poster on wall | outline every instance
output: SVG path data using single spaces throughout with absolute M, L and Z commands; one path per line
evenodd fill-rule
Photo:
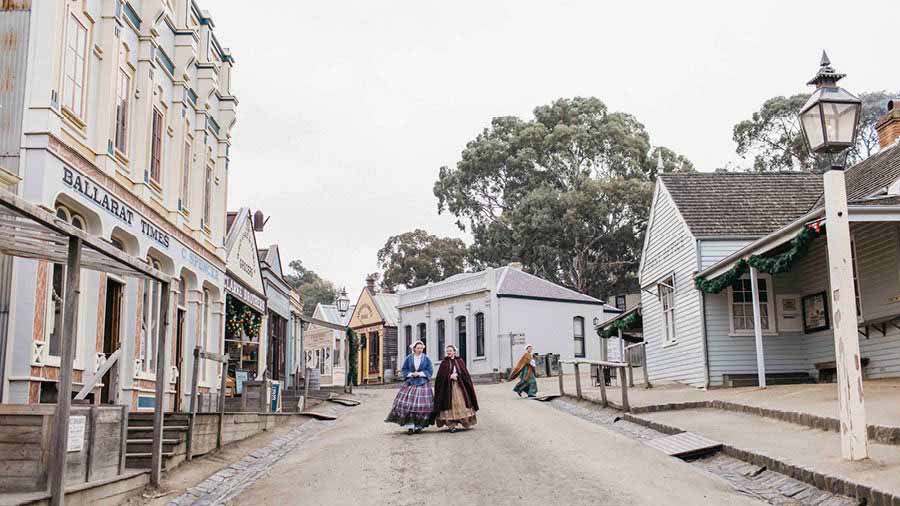
M 814 294 L 804 296 L 802 300 L 803 326 L 805 334 L 829 329 L 829 321 L 826 296 L 825 291 Z
M 799 332 L 803 329 L 803 325 L 801 310 L 801 300 L 799 295 L 780 295 L 776 296 L 778 315 L 778 330 L 781 332 Z
M 249 380 L 249 375 L 248 371 L 240 370 L 236 370 L 236 393 L 241 394 L 243 391 L 243 385 Z

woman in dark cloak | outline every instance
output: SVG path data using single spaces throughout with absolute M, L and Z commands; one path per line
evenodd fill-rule
M 434 398 L 435 411 L 437 412 L 436 423 L 438 427 L 446 426 L 452 434 L 460 426 L 466 430 L 477 423 L 475 412 L 479 409 L 474 387 L 464 360 L 456 355 L 456 347 L 450 343 L 446 348 L 446 356 L 441 362 L 435 381 Z

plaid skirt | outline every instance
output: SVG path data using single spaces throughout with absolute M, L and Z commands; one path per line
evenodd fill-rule
M 405 381 L 394 400 L 392 408 L 384 422 L 391 423 L 396 423 L 402 426 L 413 424 L 419 427 L 426 427 L 434 423 L 433 392 L 430 382 L 420 385 L 413 385 Z

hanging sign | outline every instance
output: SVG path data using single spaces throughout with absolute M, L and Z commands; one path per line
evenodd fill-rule
M 238 281 L 233 278 L 229 275 L 226 275 L 224 284 L 225 290 L 261 313 L 265 313 L 266 302 L 263 298 L 259 296 L 245 287 Z

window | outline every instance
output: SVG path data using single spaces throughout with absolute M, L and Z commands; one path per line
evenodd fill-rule
M 201 335 L 204 343 L 203 348 L 206 351 L 213 351 L 211 346 L 209 318 L 210 308 L 210 294 L 208 289 L 203 289 L 202 314 L 202 322 Z M 207 380 L 207 368 L 205 362 L 201 362 L 202 378 L 203 382 Z
M 445 320 L 439 320 L 436 322 L 437 326 L 437 350 L 435 354 L 439 359 L 444 357 L 445 339 Z
M 333 363 L 334 367 L 340 367 L 341 363 L 341 342 L 339 338 L 335 338 L 334 343 L 334 348 Z
M 154 370 L 156 345 L 159 315 L 160 297 L 160 287 L 158 282 L 145 278 L 143 287 L 142 302 L 141 350 L 140 357 L 145 371 L 149 372 Z M 152 258 L 148 258 L 148 263 L 156 269 L 161 269 L 160 262 Z
M 405 340 L 406 348 L 407 352 L 412 351 L 410 350 L 412 343 L 412 326 L 408 325 L 406 326 L 405 327 Z
M 467 348 L 467 324 L 466 317 L 462 316 L 457 318 L 457 335 L 458 355 L 465 360 L 466 356 Z
M 425 323 L 421 323 L 419 324 L 418 325 L 418 340 L 419 340 L 424 344 L 426 344 L 426 350 L 427 348 L 427 330 L 426 325 Z
M 206 169 L 203 204 L 203 217 L 202 224 L 205 229 L 209 230 L 210 226 L 212 210 L 212 197 L 213 173 L 213 168 L 207 165 Z
M 674 276 L 669 276 L 657 285 L 657 289 L 663 315 L 664 333 L 664 344 L 670 344 L 676 342 L 675 323 L 675 299 Z
M 754 321 L 752 287 L 750 278 L 746 277 L 735 281 L 729 289 L 729 293 L 731 324 L 731 333 L 739 335 L 749 335 L 754 333 Z M 759 274 L 758 281 L 761 329 L 765 332 L 775 332 L 773 298 L 770 290 L 771 286 L 771 277 Z
M 584 318 L 579 316 L 578 316 L 573 319 L 574 345 L 574 356 L 577 358 L 584 358 L 586 355 L 585 349 Z
M 65 265 L 53 263 L 51 269 L 51 284 L 48 296 L 47 313 L 45 327 L 45 339 L 48 344 L 48 356 L 59 357 L 61 353 L 61 340 L 65 271 Z M 57 217 L 81 230 L 85 230 L 85 223 L 82 217 L 63 206 L 57 206 L 56 213 Z M 82 315 L 88 304 L 79 304 L 79 322 L 83 321 Z M 76 348 L 78 340 L 76 339 Z
M 151 142 L 150 181 L 161 187 L 161 170 L 163 133 L 163 114 L 154 106 L 152 119 Z
M 476 357 L 485 357 L 485 339 L 484 318 L 484 314 L 479 312 L 475 314 L 476 336 Z
M 627 308 L 626 296 L 622 295 L 618 295 L 615 299 L 615 307 L 618 309 L 625 311 Z
M 80 119 L 84 119 L 85 58 L 87 46 L 87 29 L 75 15 L 71 14 L 68 21 L 65 54 L 65 70 L 63 88 L 63 106 Z
M 190 188 L 190 174 L 192 151 L 191 140 L 186 139 L 183 146 L 181 184 L 179 201 L 180 209 L 186 212 L 189 208 Z
M 116 111 L 115 140 L 114 142 L 116 150 L 123 155 L 127 155 L 128 151 L 129 115 L 130 112 L 129 101 L 131 86 L 131 77 L 124 69 L 120 69 L 118 79 L 117 88 Z

